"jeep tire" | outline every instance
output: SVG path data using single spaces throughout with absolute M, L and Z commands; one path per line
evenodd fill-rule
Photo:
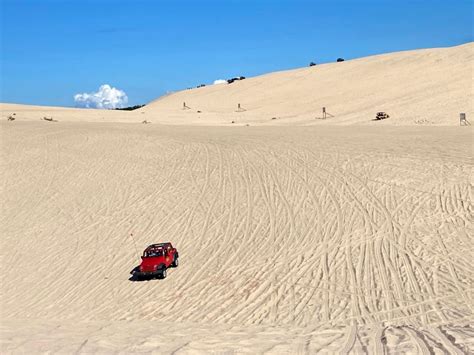
M 165 279 L 167 275 L 167 271 L 165 267 L 161 270 L 161 271 L 158 277 L 161 279 Z
M 179 258 L 176 256 L 175 256 L 172 264 L 170 265 L 174 268 L 178 267 L 179 263 Z

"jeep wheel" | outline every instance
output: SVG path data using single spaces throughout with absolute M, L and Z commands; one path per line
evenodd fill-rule
M 179 264 L 178 257 L 175 257 L 173 263 L 172 262 L 172 267 L 176 268 L 176 266 L 177 268 Z
M 163 268 L 163 269 L 160 274 L 159 278 L 161 279 L 165 279 L 167 275 L 167 271 L 166 268 Z

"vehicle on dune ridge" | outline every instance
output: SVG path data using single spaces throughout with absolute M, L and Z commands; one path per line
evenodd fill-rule
M 156 277 L 162 279 L 166 278 L 167 274 L 167 269 L 170 267 L 177 267 L 179 263 L 179 255 L 177 249 L 169 242 L 164 243 L 152 244 L 145 249 L 142 256 L 140 265 L 131 271 L 132 279 L 139 280 Z

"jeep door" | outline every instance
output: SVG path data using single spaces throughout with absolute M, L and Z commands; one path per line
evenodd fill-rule
M 164 251 L 164 258 L 166 267 L 169 267 L 173 261 L 173 256 L 170 252 L 170 250 L 166 249 Z

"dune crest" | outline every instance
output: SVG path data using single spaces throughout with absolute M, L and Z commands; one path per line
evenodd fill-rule
M 42 115 L 56 115 L 60 121 L 140 122 L 145 119 L 157 123 L 182 125 L 319 125 L 324 124 L 347 125 L 357 124 L 370 125 L 459 125 L 459 113 L 466 113 L 469 120 L 474 120 L 473 95 L 474 42 L 448 48 L 426 49 L 384 54 L 336 63 L 326 64 L 268 74 L 237 81 L 231 84 L 212 85 L 190 90 L 185 90 L 164 96 L 135 111 L 129 112 L 109 110 L 87 110 L 41 107 L 7 104 L 0 104 L 2 117 L 6 117 L 15 110 L 21 119 L 36 119 Z M 388 112 L 390 119 L 378 122 L 372 121 L 378 111 Z M 327 120 L 321 119 L 323 106 L 328 112 Z
M 135 111 L 87 110 L 1 104 L 0 137 L 1 224 L 0 253 L 0 353 L 170 353 L 174 354 L 223 353 L 317 354 L 474 353 L 473 273 L 474 198 L 473 127 L 437 127 L 445 125 L 459 126 L 459 110 L 472 115 L 472 45 L 390 54 L 272 74 L 168 95 Z M 150 244 L 169 241 L 179 249 L 180 267 L 170 269 L 165 280 L 131 281 L 130 272 L 139 264 L 141 251 Z M 314 118 L 322 105 L 327 108 L 327 119 Z M 372 120 L 379 110 L 391 115 L 377 122 Z

